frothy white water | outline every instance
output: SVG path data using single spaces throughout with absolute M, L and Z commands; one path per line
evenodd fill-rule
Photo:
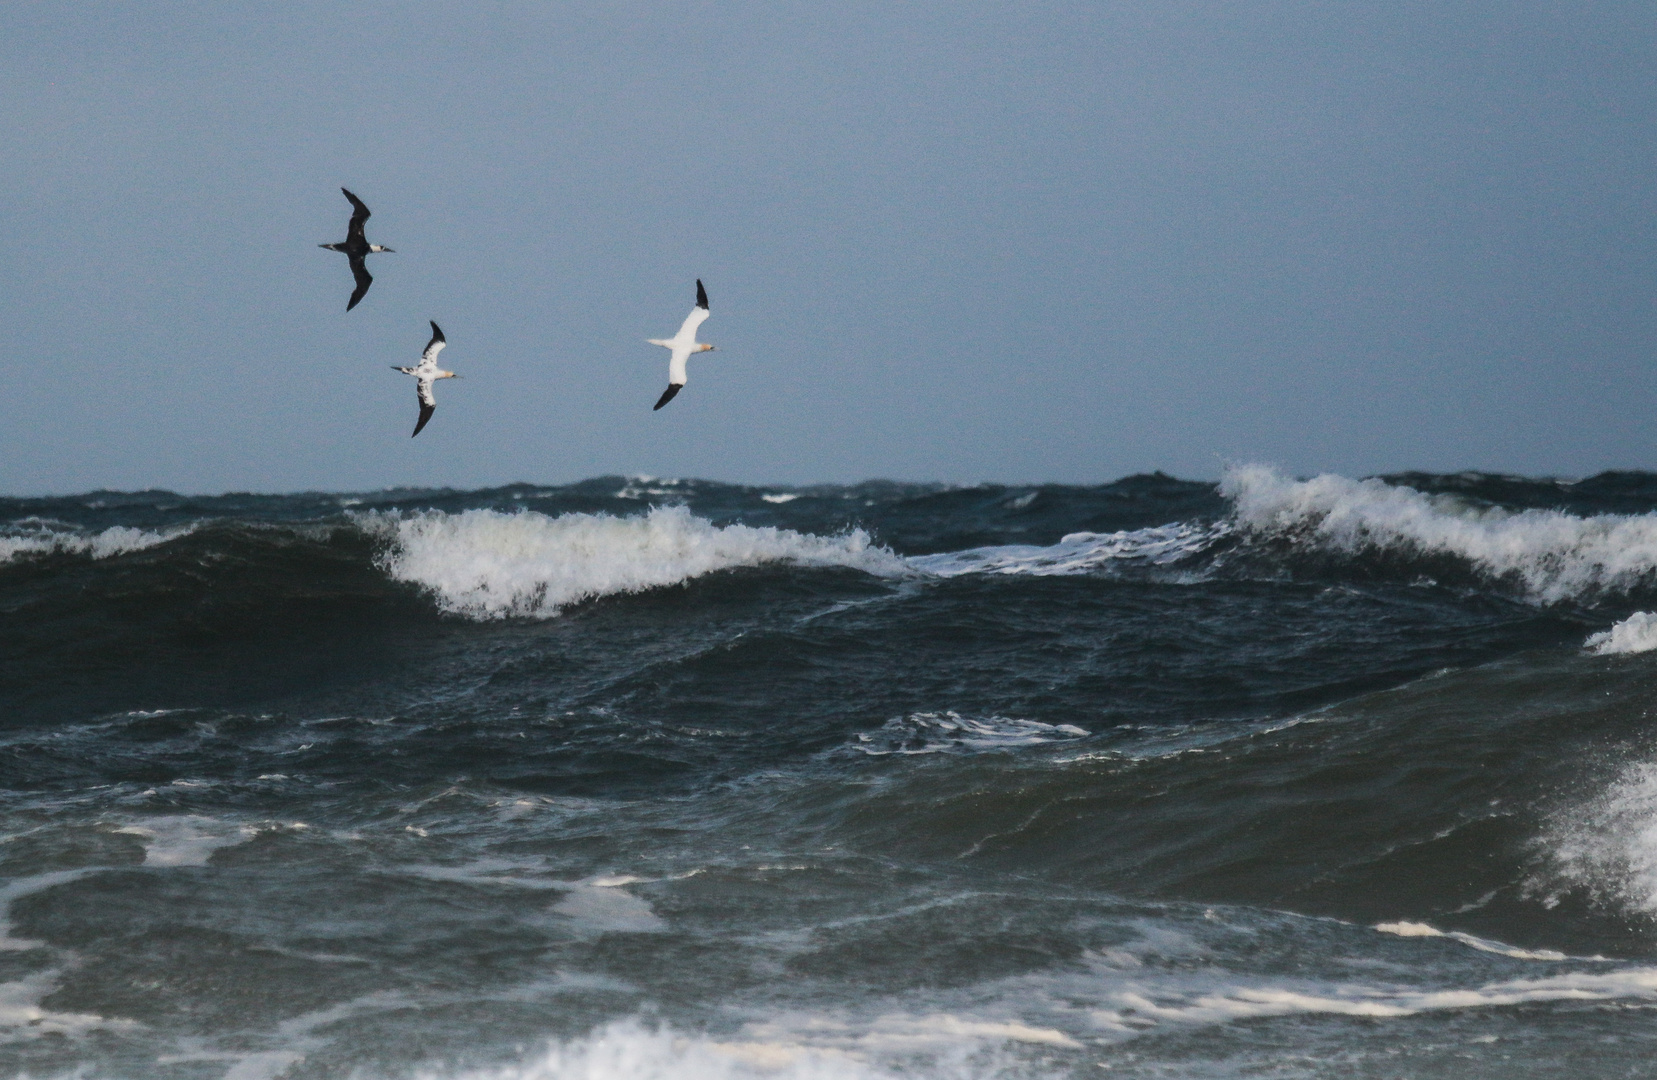
M 922 713 L 889 720 L 876 732 L 858 733 L 852 748 L 871 756 L 966 752 L 1008 749 L 1055 742 L 1067 742 L 1086 737 L 1090 732 L 1076 726 L 997 716 L 979 718 L 965 717 L 952 711 L 944 713 Z
M 1111 564 L 1139 562 L 1148 565 L 1165 565 L 1200 552 L 1231 531 L 1231 526 L 1224 522 L 1205 525 L 1178 523 L 1137 530 L 1111 533 L 1073 533 L 1051 546 L 1019 545 L 995 546 L 909 558 L 909 566 L 944 578 L 973 573 L 1014 574 L 1045 576 L 1083 574 Z
M 1616 624 L 1608 630 L 1589 635 L 1583 646 L 1600 655 L 1627 654 L 1637 654 L 1657 649 L 1657 614 L 1646 612 L 1636 612 L 1628 618 Z
M 1556 950 L 1546 949 L 1530 950 L 1456 931 L 1442 931 L 1426 923 L 1405 921 L 1376 924 L 1374 930 L 1402 937 L 1441 938 L 1455 941 L 1481 951 L 1523 960 L 1562 961 L 1572 958 Z M 1580 957 L 1574 959 L 1599 959 L 1594 957 Z
M 116 829 L 118 833 L 138 836 L 143 840 L 145 851 L 144 865 L 165 867 L 186 866 L 206 866 L 213 852 L 221 848 L 238 845 L 258 835 L 261 829 L 253 826 L 192 815 L 169 815 L 154 817 Z
M 1583 888 L 1593 894 L 1643 913 L 1657 914 L 1657 761 L 1631 764 L 1603 792 L 1585 804 L 1555 815 L 1544 841 L 1552 863 L 1568 886 Z
M 1506 980 L 1468 988 L 1416 989 L 1386 987 L 1263 985 L 1231 987 L 1184 996 L 1150 994 L 1132 989 L 1113 994 L 1115 1007 L 1096 1010 L 1092 1018 L 1102 1028 L 1131 1034 L 1164 1024 L 1218 1024 L 1253 1018 L 1321 1013 L 1382 1019 L 1410 1016 L 1425 1012 L 1454 1011 L 1562 1001 L 1657 1000 L 1657 968 L 1641 967 L 1608 972 L 1572 972 L 1538 978 Z
M 472 510 L 457 514 L 430 511 L 404 516 L 367 513 L 356 518 L 362 526 L 392 539 L 381 565 L 393 578 L 426 587 L 445 611 L 478 619 L 554 616 L 565 606 L 593 598 L 679 584 L 711 572 L 770 563 L 850 567 L 874 574 L 895 576 L 908 572 L 904 563 L 885 549 L 873 546 L 861 530 L 834 537 L 821 537 L 783 529 L 713 524 L 680 507 L 661 507 L 636 517 L 574 513 L 553 517 L 530 511 Z
M 1490 576 L 1515 578 L 1533 598 L 1551 603 L 1603 590 L 1625 590 L 1657 575 L 1657 514 L 1580 517 L 1554 510 L 1511 511 L 1474 507 L 1452 496 L 1427 494 L 1376 479 L 1358 480 L 1327 474 L 1303 481 L 1289 479 L 1267 466 L 1249 465 L 1227 469 L 1220 491 L 1234 502 L 1234 519 L 1240 527 L 1258 533 L 1309 538 L 1330 548 L 1351 553 L 1372 549 L 1458 556 Z
M 25 556 L 59 554 L 85 555 L 97 560 L 146 549 L 187 534 L 193 530 L 194 526 L 186 526 L 157 532 L 122 526 L 113 527 L 93 533 L 58 527 L 52 523 L 25 520 L 7 526 L 7 533 L 0 536 L 0 564 Z
M 941 1080 L 973 1080 L 1003 1075 L 1000 1068 L 969 1054 L 985 1041 L 1007 1040 L 1007 1033 L 966 1031 L 950 1033 L 957 1052 L 935 1056 L 919 1074 L 911 1066 L 896 1072 L 870 1062 L 861 1054 L 833 1048 L 807 1046 L 786 1038 L 719 1041 L 707 1037 L 682 1035 L 665 1028 L 651 1030 L 631 1021 L 610 1024 L 581 1039 L 555 1043 L 519 1064 L 459 1072 L 422 1071 L 414 1075 L 420 1080 L 758 1080 L 895 1080 L 899 1075 L 937 1077 Z

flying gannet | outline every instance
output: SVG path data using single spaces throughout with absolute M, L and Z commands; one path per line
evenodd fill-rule
M 356 285 L 347 305 L 347 312 L 355 307 L 367 292 L 373 280 L 365 265 L 365 256 L 369 253 L 393 253 L 393 249 L 366 242 L 363 226 L 371 215 L 369 208 L 355 195 L 342 187 L 342 191 L 355 209 L 348 225 L 348 235 L 344 243 L 320 243 L 319 247 L 346 254 Z
M 420 408 L 418 420 L 411 437 L 418 435 L 433 415 L 436 405 L 433 389 L 434 380 L 448 378 L 459 378 L 456 374 L 437 367 L 436 358 L 446 345 L 446 339 L 436 323 L 431 321 L 433 336 L 423 352 L 421 362 L 415 367 L 406 367 L 391 365 L 393 369 L 415 377 L 417 381 L 417 394 Z
M 709 316 L 709 303 L 702 282 L 698 278 L 696 304 L 673 339 L 646 339 L 649 343 L 670 349 L 670 379 L 668 387 L 652 409 L 659 410 L 675 396 L 687 381 L 686 362 L 692 353 L 710 351 L 716 346 L 695 341 L 697 329 Z

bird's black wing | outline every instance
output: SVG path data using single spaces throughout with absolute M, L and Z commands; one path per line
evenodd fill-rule
M 417 394 L 420 408 L 418 420 L 411 437 L 417 436 L 426 425 L 436 410 L 435 399 L 431 390 L 431 382 L 422 381 L 417 384 Z
M 653 407 L 653 411 L 659 410 L 675 397 L 684 384 L 670 384 L 666 390 Z
M 365 295 L 374 280 L 366 268 L 364 256 L 358 254 L 349 256 L 350 267 L 355 280 L 356 285 L 347 305 L 347 311 L 353 309 Z
M 709 308 L 709 304 L 706 292 L 700 279 L 697 279 L 697 292 L 696 307 L 701 308 L 705 310 Z
M 348 232 L 348 241 L 364 241 L 364 225 L 371 215 L 369 208 L 361 200 L 348 190 L 342 187 L 342 192 L 355 208 L 349 223 Z

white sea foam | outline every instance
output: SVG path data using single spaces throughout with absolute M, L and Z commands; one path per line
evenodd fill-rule
M 1329 987 L 1256 985 L 1221 988 L 1189 995 L 1160 994 L 1128 989 L 1112 994 L 1114 1007 L 1094 1010 L 1092 1018 L 1101 1029 L 1134 1034 L 1162 1024 L 1218 1024 L 1253 1018 L 1319 1013 L 1375 1018 L 1396 1018 L 1431 1012 L 1501 1007 L 1521 1004 L 1563 1001 L 1657 1000 L 1657 967 L 1633 967 L 1609 972 L 1572 972 L 1532 979 L 1505 980 L 1468 988 L 1426 989 L 1352 986 Z
M 155 867 L 206 866 L 216 850 L 241 844 L 264 833 L 303 831 L 309 827 L 301 822 L 251 824 L 223 821 L 197 815 L 162 815 L 118 828 L 114 832 L 142 837 L 145 850 L 144 865 Z
M 598 879 L 574 885 L 551 910 L 573 920 L 583 929 L 599 932 L 659 933 L 667 929 L 667 923 L 657 915 L 646 901 L 623 890 L 620 886 L 638 879 L 625 878 L 615 879 L 616 884 L 606 884 L 610 879 Z
M 1657 572 L 1657 514 L 1577 516 L 1554 510 L 1510 511 L 1472 506 L 1452 496 L 1427 494 L 1376 479 L 1358 480 L 1327 474 L 1303 481 L 1289 479 L 1267 466 L 1247 465 L 1227 469 L 1220 490 L 1234 502 L 1234 520 L 1240 527 L 1257 533 L 1303 538 L 1339 551 L 1387 550 L 1461 557 L 1485 574 L 1516 580 L 1534 600 L 1554 602 L 1603 590 L 1624 590 L 1650 580 Z
M 878 731 L 857 734 L 852 749 L 872 756 L 967 752 L 1008 749 L 1055 742 L 1070 742 L 1091 734 L 1084 729 L 1070 724 L 1051 724 L 1033 720 L 994 716 L 980 718 L 966 717 L 952 711 L 943 713 L 919 713 L 887 721 Z
M 1405 921 L 1376 924 L 1374 930 L 1402 937 L 1443 938 L 1455 941 L 1478 950 L 1523 960 L 1562 961 L 1572 958 L 1557 950 L 1543 949 L 1526 949 L 1456 931 L 1442 931 L 1426 923 Z M 1596 957 L 1582 957 L 1574 959 L 1600 959 Z
M 994 546 L 908 558 L 909 565 L 934 576 L 947 577 L 976 573 L 1048 576 L 1084 574 L 1112 564 L 1166 565 L 1202 551 L 1232 530 L 1227 522 L 1201 525 L 1178 523 L 1137 530 L 1104 534 L 1083 532 L 1066 535 L 1056 544 L 1047 546 L 1025 545 Z
M 1591 635 L 1584 641 L 1584 647 L 1599 655 L 1630 654 L 1644 653 L 1657 648 L 1657 613 L 1637 612 L 1606 630 Z
M 550 1044 L 546 1049 L 515 1065 L 464 1071 L 424 1071 L 416 1073 L 417 1080 L 759 1080 L 889 1080 L 917 1074 L 912 1068 L 889 1069 L 871 1061 L 863 1051 L 800 1042 L 785 1033 L 750 1032 L 743 1037 L 723 1041 L 705 1036 L 683 1035 L 666 1028 L 648 1028 L 630 1020 L 607 1025 L 584 1038 Z M 945 1080 L 987 1080 L 1013 1071 L 999 1066 L 998 1059 L 972 1053 L 986 1044 L 1020 1041 L 1028 1033 L 1038 1042 L 1045 1033 L 1017 1024 L 951 1024 L 944 1022 L 909 1026 L 907 1041 L 907 1049 L 931 1050 L 925 1074 Z
M 508 513 L 476 509 L 457 514 L 430 511 L 404 516 L 365 513 L 356 520 L 392 540 L 381 564 L 393 578 L 425 587 L 445 611 L 480 619 L 514 616 L 552 617 L 563 607 L 588 599 L 679 584 L 710 572 L 779 562 L 799 565 L 852 567 L 872 574 L 899 575 L 907 571 L 902 561 L 858 531 L 828 538 L 781 529 L 737 525 L 717 526 L 680 507 L 658 507 L 643 515 L 630 517 L 574 513 L 553 517 L 530 511 Z
M 59 554 L 84 555 L 94 559 L 102 559 L 146 549 L 187 534 L 193 530 L 194 526 L 184 526 L 161 531 L 152 531 L 123 526 L 111 527 L 98 532 L 86 532 L 52 523 L 36 521 L 21 521 L 4 527 L 6 531 L 0 535 L 0 565 L 23 556 Z

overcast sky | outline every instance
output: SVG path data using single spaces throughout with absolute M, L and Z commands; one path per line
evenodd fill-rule
M 781 483 L 873 478 L 1093 482 L 1153 469 L 1202 479 L 1234 459 L 1356 474 L 1412 468 L 1582 475 L 1608 468 L 1657 468 L 1657 6 L 1642 2 L 943 3 L 26 3 L 0 5 L 0 493 L 165 487 L 191 492 L 556 482 L 615 472 Z M 686 390 L 658 413 L 668 356 L 643 340 L 674 333 L 701 277 L 713 302 Z M 374 289 L 350 314 L 347 260 L 315 246 L 345 236 L 344 184 L 372 206 Z M 435 419 L 416 440 L 413 381 L 387 367 L 416 362 L 434 318 L 449 336 Z

